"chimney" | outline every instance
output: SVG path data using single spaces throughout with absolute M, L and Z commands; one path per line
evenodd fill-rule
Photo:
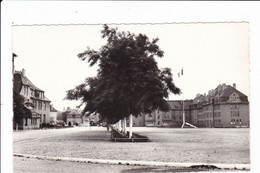
M 219 93 L 222 89 L 222 86 L 219 84 L 217 88 L 217 89 Z
M 223 83 L 222 85 L 222 89 L 223 91 L 226 87 L 226 83 Z
M 22 76 L 25 77 L 25 69 L 22 69 Z
M 236 88 L 236 83 L 233 83 L 233 88 L 237 89 Z

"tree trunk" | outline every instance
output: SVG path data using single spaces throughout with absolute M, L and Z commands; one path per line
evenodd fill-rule
M 108 126 L 110 126 L 107 122 L 107 131 L 109 131 L 110 127 Z
M 124 118 L 123 121 L 123 132 L 126 133 L 126 118 Z
M 132 138 L 132 122 L 133 124 L 132 118 L 132 114 L 130 114 L 129 121 L 129 138 Z
M 118 124 L 118 131 L 122 131 L 121 119 L 120 121 L 119 119 Z

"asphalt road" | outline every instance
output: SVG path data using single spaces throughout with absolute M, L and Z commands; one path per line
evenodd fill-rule
M 163 167 L 141 166 L 116 165 L 100 164 L 96 164 L 82 163 L 63 161 L 57 161 L 43 160 L 27 158 L 18 157 L 14 157 L 14 173 L 160 173 L 165 172 L 163 173 L 188 172 L 225 172 L 222 170 L 216 170 L 202 169 L 180 168 Z M 236 171 L 230 171 L 233 172 L 238 172 Z

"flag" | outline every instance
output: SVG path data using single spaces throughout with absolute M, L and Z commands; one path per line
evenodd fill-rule
M 183 74 L 183 69 L 181 69 L 181 72 L 178 72 L 178 77 L 182 76 Z

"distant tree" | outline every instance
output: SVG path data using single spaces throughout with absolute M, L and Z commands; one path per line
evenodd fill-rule
M 61 115 L 60 120 L 61 120 L 66 123 L 67 119 L 67 118 L 69 111 L 65 111 L 61 113 Z
M 82 112 L 97 113 L 108 120 L 109 123 L 114 123 L 132 114 L 132 115 L 137 116 L 142 113 L 150 113 L 154 110 L 158 109 L 164 111 L 169 111 L 169 106 L 164 98 L 167 98 L 170 92 L 176 94 L 180 94 L 180 89 L 175 86 L 173 82 L 171 71 L 169 68 L 159 69 L 156 62 L 155 57 L 163 57 L 164 52 L 159 47 L 157 43 L 159 39 L 157 38 L 150 41 L 146 35 L 142 34 L 135 35 L 135 34 L 128 32 L 118 32 L 117 29 L 110 28 L 106 25 L 104 25 L 104 29 L 101 31 L 102 37 L 107 39 L 107 43 L 98 51 L 92 50 L 89 47 L 85 52 L 78 54 L 79 59 L 85 61 L 86 59 L 91 66 L 98 64 L 99 66 L 98 73 L 96 77 L 87 78 L 85 82 L 74 89 L 68 90 L 66 98 L 72 100 L 80 100 L 87 105 Z

